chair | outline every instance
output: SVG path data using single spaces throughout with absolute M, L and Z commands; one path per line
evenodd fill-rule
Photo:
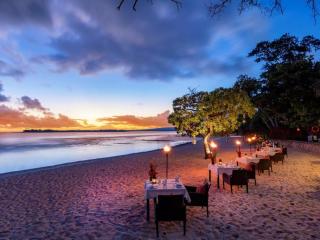
M 246 164 L 242 167 L 247 171 L 247 175 L 248 179 L 254 179 L 255 183 L 256 186 L 256 165 L 253 163 L 248 163 L 250 164 Z
M 189 206 L 197 206 L 206 207 L 207 211 L 207 218 L 209 215 L 208 200 L 209 194 L 209 190 L 211 185 L 210 183 L 206 183 L 204 186 L 204 191 L 202 192 L 197 192 L 197 187 L 193 186 L 185 186 L 188 192 L 191 199 L 191 202 L 186 202 L 186 205 Z
M 287 158 L 288 156 L 288 154 L 287 147 L 282 146 L 282 154 L 284 154 Z
M 260 175 L 260 173 L 262 173 L 266 170 L 268 170 L 269 177 L 270 175 L 270 170 L 272 167 L 272 161 L 270 159 L 266 158 L 264 159 L 260 159 L 259 163 L 257 165 L 258 174 Z
M 281 161 L 283 165 L 284 158 L 284 154 L 282 153 L 277 153 L 273 156 L 270 156 L 270 160 L 273 162 L 277 163 Z
M 159 196 L 158 197 L 158 201 L 156 202 L 155 209 L 155 217 L 156 229 L 157 237 L 159 237 L 159 221 L 183 221 L 183 226 L 184 236 L 186 232 L 186 207 L 184 203 L 184 196 L 182 195 L 161 195 Z
M 231 189 L 231 193 L 233 193 L 232 186 L 234 185 L 241 186 L 245 185 L 246 187 L 246 191 L 248 194 L 248 180 L 247 171 L 243 169 L 239 169 L 237 170 L 233 170 L 232 175 L 229 175 L 225 173 L 223 173 L 223 187 L 224 189 L 224 184 L 225 182 L 229 184 Z

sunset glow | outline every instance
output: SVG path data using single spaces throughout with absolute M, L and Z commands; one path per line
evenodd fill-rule
M 301 15 L 301 11 L 310 12 L 306 5 L 299 1 L 287 5 L 286 15 L 270 17 L 264 16 L 258 11 L 250 11 L 235 18 L 228 15 L 237 14 L 236 8 L 212 21 L 208 14 L 204 4 L 199 4 L 195 1 L 186 1 L 179 11 L 174 8 L 171 1 L 158 1 L 152 6 L 148 4 L 141 4 L 136 12 L 126 5 L 120 12 L 114 6 L 114 1 L 98 1 L 91 5 L 86 1 L 67 1 L 62 9 L 59 1 L 38 1 L 32 0 L 22 4 L 18 1 L 5 1 L 0 25 L 0 131 L 20 131 L 33 128 L 40 129 L 140 129 L 170 127 L 166 118 L 172 110 L 172 100 L 193 88 L 206 91 L 219 87 L 230 87 L 238 75 L 245 72 L 253 76 L 258 75 L 259 67 L 253 67 L 254 60 L 246 57 L 248 53 L 258 41 L 275 38 L 286 32 L 299 36 L 310 34 L 319 36 L 318 26 L 304 23 L 311 21 L 308 14 Z M 31 5 L 32 15 L 28 10 L 28 3 L 34 1 Z M 290 21 L 290 25 L 285 24 Z

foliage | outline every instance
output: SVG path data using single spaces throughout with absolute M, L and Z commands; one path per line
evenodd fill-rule
M 242 123 L 242 119 L 246 117 L 253 117 L 255 110 L 249 98 L 245 92 L 240 90 L 229 88 L 218 88 L 211 92 L 199 92 L 193 91 L 183 96 L 178 98 L 173 101 L 173 113 L 170 114 L 168 121 L 176 127 L 178 133 L 185 134 L 192 137 L 199 136 L 204 137 L 205 153 L 207 153 L 209 149 L 208 142 L 209 137 L 213 135 L 225 135 L 234 132 Z
M 306 129 L 311 126 L 319 124 L 320 116 L 320 110 L 318 106 L 320 98 L 316 91 L 319 84 L 320 76 L 320 64 L 316 58 L 316 54 L 320 47 L 320 40 L 310 36 L 306 36 L 300 41 L 295 37 L 286 34 L 279 38 L 270 42 L 266 41 L 258 43 L 255 49 L 250 52 L 249 56 L 257 58 L 255 60 L 263 63 L 263 71 L 260 76 L 260 79 L 255 79 L 244 75 L 240 76 L 234 86 L 234 88 L 246 91 L 258 109 L 255 119 L 260 118 L 268 129 L 281 128 L 302 128 Z

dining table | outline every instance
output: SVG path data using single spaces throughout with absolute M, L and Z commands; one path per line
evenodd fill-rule
M 211 181 L 211 173 L 214 172 L 214 173 L 217 177 L 217 188 L 220 189 L 220 175 L 224 175 L 222 174 L 225 173 L 229 175 L 231 175 L 234 169 L 235 170 L 240 169 L 240 167 L 235 164 L 231 163 L 217 163 L 213 164 L 211 162 L 208 166 L 209 178 L 210 183 Z
M 237 157 L 235 160 L 238 166 L 240 164 L 244 164 L 246 165 L 251 163 L 258 164 L 261 158 L 254 154 L 255 155 L 245 155 L 241 157 Z
M 159 195 L 183 195 L 185 200 L 188 202 L 191 202 L 191 199 L 187 190 L 183 184 L 180 179 L 160 179 L 155 181 L 157 182 L 153 184 L 153 182 L 149 180 L 145 181 L 144 187 L 145 193 L 146 206 L 147 214 L 147 221 L 149 221 L 150 217 L 150 200 L 154 199 L 154 204 Z
M 265 147 L 261 148 L 258 152 L 257 150 L 254 154 L 260 157 L 266 157 L 273 156 L 277 153 L 281 153 L 282 152 L 282 148 L 280 147 Z

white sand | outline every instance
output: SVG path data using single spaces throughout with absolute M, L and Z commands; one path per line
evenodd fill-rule
M 153 205 L 151 205 L 151 220 L 148 224 L 145 219 L 145 205 L 143 185 L 147 176 L 149 161 L 155 161 L 158 165 L 159 177 L 164 177 L 165 159 L 160 151 L 150 152 L 130 155 L 47 169 L 0 176 L 0 239 L 146 239 L 155 239 L 156 235 L 153 214 Z M 284 165 L 276 164 L 270 177 L 267 173 L 257 177 L 257 186 L 250 182 L 248 195 L 244 190 L 235 188 L 234 194 L 231 195 L 228 184 L 225 190 L 218 191 L 215 184 L 210 191 L 210 217 L 207 219 L 205 208 L 193 207 L 187 209 L 187 233 L 185 239 L 319 239 L 320 213 L 320 155 L 289 150 L 289 158 L 285 160 Z M 199 184 L 208 176 L 207 167 L 208 161 L 203 159 L 202 144 L 193 145 L 189 144 L 174 148 L 170 158 L 169 176 L 173 177 L 179 174 L 185 184 Z M 177 222 L 160 222 L 160 239 L 184 239 L 181 224 Z M 219 156 L 225 161 L 234 159 L 236 155 L 232 144 L 219 143 L 223 149 Z

